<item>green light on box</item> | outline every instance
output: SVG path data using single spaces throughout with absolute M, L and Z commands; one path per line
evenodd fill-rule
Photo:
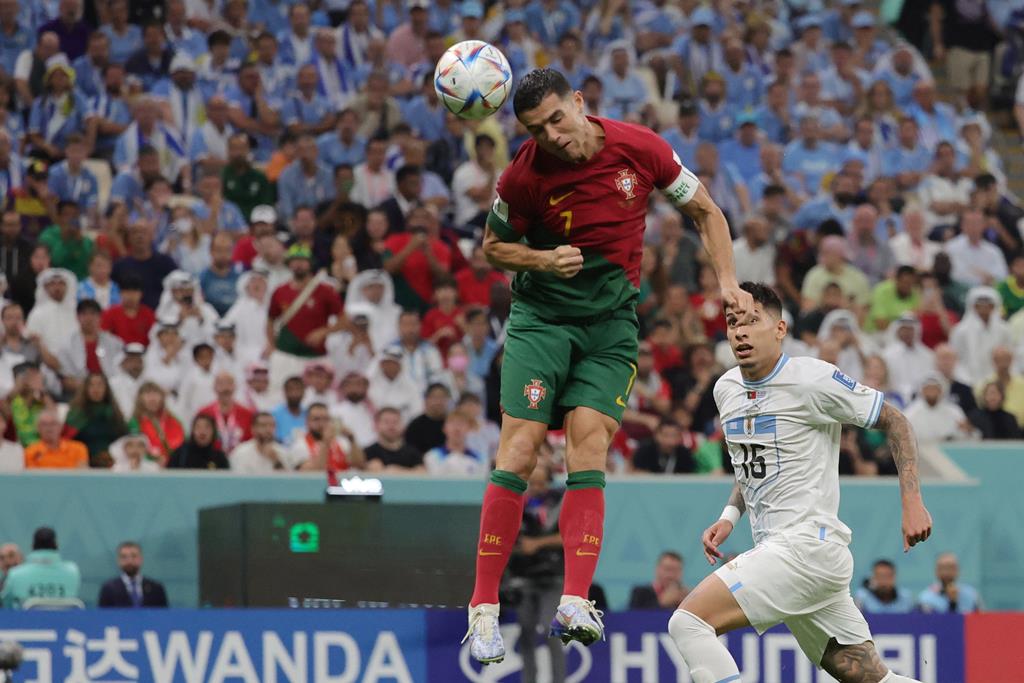
M 318 525 L 312 522 L 301 522 L 292 525 L 289 531 L 290 549 L 293 553 L 318 553 L 320 549 L 320 533 Z

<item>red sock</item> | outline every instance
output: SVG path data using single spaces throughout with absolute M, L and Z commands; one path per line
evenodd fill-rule
M 605 506 L 603 491 L 604 475 L 600 472 L 570 473 L 567 492 L 564 497 L 559 522 L 565 557 L 565 573 L 563 594 L 581 597 L 587 599 L 597 565 L 602 541 Z
M 481 514 L 480 534 L 478 544 L 475 585 L 470 605 L 474 606 L 482 603 L 495 604 L 499 602 L 498 593 L 502 576 L 516 542 L 521 525 L 525 501 L 523 494 L 527 483 L 512 473 L 496 470 L 492 475 L 484 496 Z

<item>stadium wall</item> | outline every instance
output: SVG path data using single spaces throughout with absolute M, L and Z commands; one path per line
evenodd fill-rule
M 249 501 L 315 502 L 323 499 L 323 480 L 315 475 L 244 477 L 213 473 L 166 473 L 128 476 L 94 472 L 71 473 L 39 472 L 0 477 L 0 539 L 29 547 L 33 528 L 51 524 L 58 532 L 62 555 L 79 563 L 83 577 L 82 599 L 93 605 L 101 582 L 115 574 L 114 547 L 124 539 L 141 541 L 145 554 L 145 573 L 166 583 L 172 606 L 196 607 L 198 600 L 197 519 L 200 508 Z M 975 483 L 926 483 L 927 501 L 935 519 L 935 533 L 927 545 L 904 556 L 901 549 L 897 484 L 889 479 L 844 479 L 841 515 L 854 530 L 852 549 L 857 565 L 856 582 L 866 575 L 873 560 L 885 556 L 898 562 L 901 584 L 918 591 L 932 580 L 934 555 L 943 550 L 955 550 L 961 559 L 962 580 L 979 586 L 987 600 L 990 588 L 986 580 L 1004 581 L 1022 566 L 994 571 L 986 564 L 1004 556 L 1024 558 L 1024 536 L 1012 537 L 1024 524 L 1023 518 L 1015 526 L 1006 518 L 1000 542 L 1014 545 L 1013 549 L 982 547 L 993 539 L 987 506 L 1000 497 L 1009 506 L 1020 489 L 1000 475 Z M 685 477 L 613 477 L 607 489 L 607 517 L 603 556 L 597 579 L 606 589 L 612 608 L 625 608 L 630 585 L 650 580 L 656 555 L 664 549 L 676 549 L 687 559 L 685 581 L 692 586 L 709 572 L 700 554 L 699 533 L 719 512 L 731 486 L 729 478 Z M 436 504 L 474 504 L 479 502 L 484 482 L 384 476 L 385 501 Z M 724 550 L 737 553 L 751 546 L 749 527 L 743 523 Z M 970 457 L 980 463 L 991 457 L 1002 464 L 1007 454 L 978 444 L 971 447 Z M 1024 594 L 1012 594 L 1007 583 L 996 606 L 1006 609 L 1024 609 Z

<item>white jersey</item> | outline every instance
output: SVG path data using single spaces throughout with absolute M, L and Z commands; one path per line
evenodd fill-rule
M 839 495 L 838 468 L 841 427 L 844 423 L 870 428 L 878 419 L 884 400 L 883 394 L 848 377 L 832 364 L 809 357 L 791 358 L 783 353 L 769 375 L 756 382 L 745 382 L 738 367 L 727 371 L 716 383 L 714 393 L 731 459 L 750 519 L 755 544 L 776 533 L 807 529 L 822 539 L 849 544 L 851 530 L 838 519 Z

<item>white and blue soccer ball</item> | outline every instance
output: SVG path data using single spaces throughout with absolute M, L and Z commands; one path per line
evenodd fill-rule
M 438 97 L 447 109 L 461 118 L 475 120 L 486 118 L 500 109 L 510 94 L 513 83 L 512 69 L 503 53 L 491 44 L 476 40 L 468 40 L 453 45 L 442 56 L 435 67 L 434 84 Z

